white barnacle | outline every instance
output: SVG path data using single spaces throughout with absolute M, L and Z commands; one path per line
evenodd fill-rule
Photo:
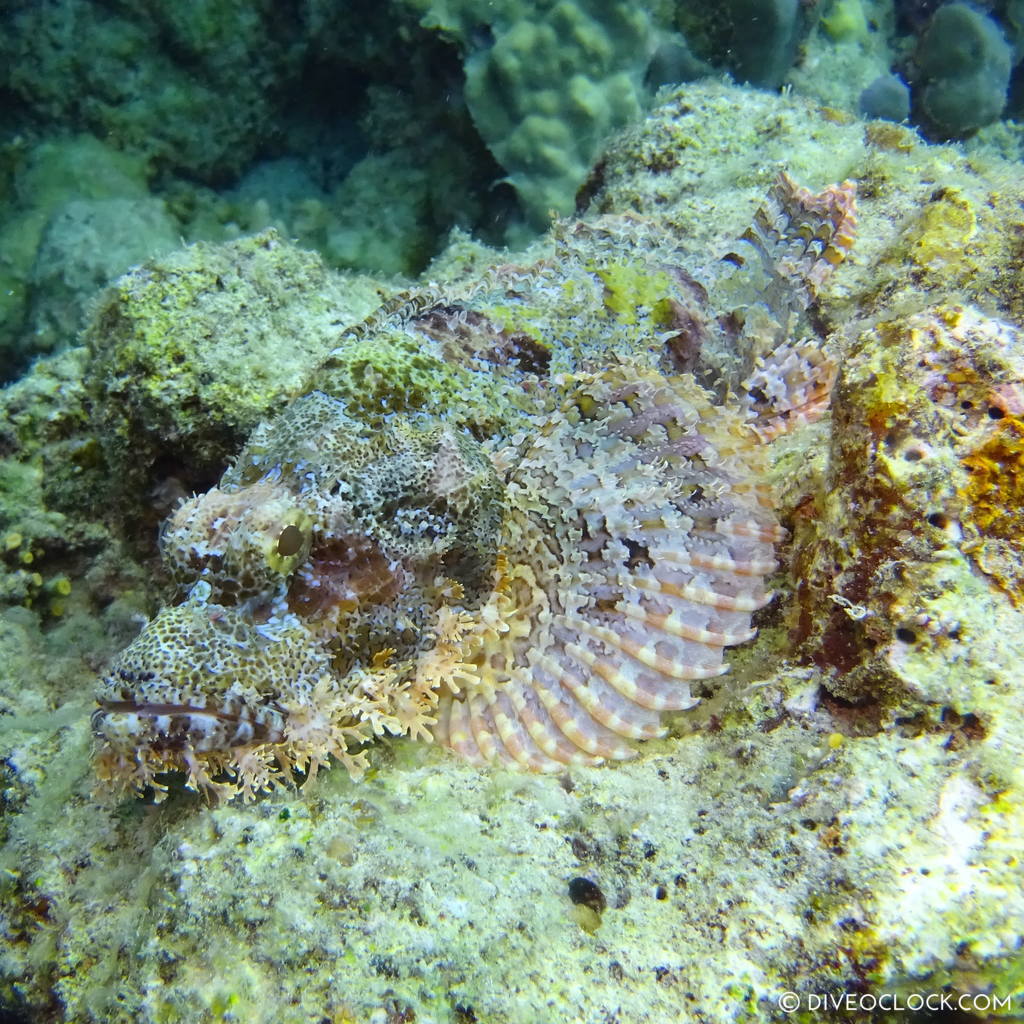
M 848 616 L 855 621 L 860 621 L 876 613 L 862 605 L 855 604 L 845 597 L 839 594 L 832 594 L 828 596 L 835 604 L 842 608 Z

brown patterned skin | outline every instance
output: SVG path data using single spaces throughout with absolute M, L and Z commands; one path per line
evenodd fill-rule
M 661 713 L 693 706 L 689 683 L 725 672 L 724 649 L 751 638 L 751 613 L 770 599 L 762 580 L 774 568 L 773 545 L 781 535 L 763 479 L 766 440 L 824 411 L 835 368 L 812 339 L 793 337 L 793 324 L 853 240 L 853 191 L 849 184 L 814 197 L 782 178 L 745 238 L 771 272 L 777 333 L 733 359 L 742 383 L 717 364 L 718 396 L 691 374 L 666 375 L 639 358 L 608 356 L 604 366 L 549 373 L 548 345 L 494 325 L 484 314 L 422 295 L 391 304 L 388 326 L 469 364 L 494 382 L 494 407 L 512 409 L 494 435 L 475 438 L 457 418 L 402 409 L 367 420 L 324 391 L 313 390 L 256 431 L 218 487 L 181 505 L 165 525 L 160 546 L 177 594 L 101 679 L 94 722 L 100 779 L 161 794 L 160 772 L 183 769 L 191 786 L 247 798 L 337 757 L 358 775 L 366 763 L 357 746 L 382 732 L 438 741 L 466 758 L 543 770 L 631 757 L 637 741 L 662 734 Z M 353 332 L 363 345 L 386 314 Z M 507 292 L 545 284 L 525 274 Z

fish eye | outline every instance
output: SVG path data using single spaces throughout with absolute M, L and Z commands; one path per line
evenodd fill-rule
M 277 539 L 277 553 L 283 557 L 289 557 L 298 553 L 302 548 L 304 541 L 303 533 L 297 525 L 292 524 L 287 526 L 282 530 Z

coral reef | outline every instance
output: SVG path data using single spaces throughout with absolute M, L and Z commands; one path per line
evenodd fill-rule
M 528 221 L 538 230 L 547 226 L 553 214 L 571 214 L 575 196 L 609 133 L 637 117 L 644 100 L 644 78 L 656 44 L 658 23 L 647 10 L 619 0 L 570 0 L 491 4 L 464 2 L 431 4 L 423 16 L 423 25 L 453 33 L 465 49 L 465 99 L 475 125 L 514 185 Z M 487 25 L 487 40 L 481 44 L 480 25 Z
M 69 346 L 81 323 L 83 306 L 99 287 L 141 260 L 175 248 L 179 238 L 161 201 L 147 193 L 148 172 L 143 161 L 103 144 L 89 134 L 43 142 L 15 160 L 0 226 L 0 349 L 4 356 L 4 379 L 13 379 L 33 355 Z
M 964 3 L 919 3 L 893 4 L 879 0 L 835 0 L 819 6 L 820 20 L 810 30 L 785 74 L 785 81 L 803 94 L 816 97 L 836 110 L 899 121 L 908 120 L 933 139 L 972 139 L 978 150 L 992 149 L 1020 157 L 1020 132 L 1002 117 L 1016 117 L 1019 108 L 1020 14 L 1014 1 L 975 5 Z
M 330 265 L 408 275 L 419 273 L 453 226 L 478 229 L 484 237 L 498 236 L 512 202 L 506 190 L 489 190 L 500 171 L 475 131 L 463 104 L 450 101 L 451 78 L 460 68 L 452 47 L 426 34 L 400 5 L 342 6 L 313 2 L 286 18 L 271 4 L 196 3 L 174 12 L 150 3 L 114 11 L 94 0 L 56 0 L 43 4 L 11 3 L 0 12 L 0 89 L 7 100 L 0 111 L 0 347 L 4 355 L 4 380 L 17 376 L 34 357 L 71 343 L 87 296 L 137 263 L 160 256 L 184 241 L 226 241 L 271 227 L 319 252 Z M 81 37 L 90 38 L 89 60 L 80 56 Z
M 461 234 L 406 292 L 333 272 L 274 238 L 191 248 L 127 276 L 95 306 L 85 346 L 43 360 L 0 396 L 0 492 L 6 607 L 1 615 L 0 1010 L 15 1017 L 60 1021 L 483 1021 L 523 1024 L 573 1012 L 584 1020 L 784 1020 L 781 993 L 796 993 L 804 1020 L 832 1019 L 823 998 L 861 1005 L 931 992 L 970 1019 L 1013 1017 L 1022 999 L 1020 850 L 1024 844 L 1019 507 L 1022 186 L 1018 166 L 951 146 L 930 146 L 896 123 L 861 123 L 804 99 L 707 82 L 667 93 L 645 121 L 617 137 L 583 192 L 584 217 L 558 223 L 521 258 L 491 252 Z M 559 452 L 569 430 L 598 431 L 642 470 L 654 422 L 621 436 L 653 396 L 672 394 L 664 446 L 687 399 L 721 455 L 730 423 L 753 422 L 766 437 L 796 419 L 793 431 L 749 449 L 788 539 L 779 542 L 771 605 L 734 614 L 759 635 L 728 652 L 729 676 L 690 685 L 698 706 L 662 720 L 668 731 L 614 766 L 570 765 L 545 775 L 470 764 L 433 744 L 380 735 L 367 748 L 362 780 L 320 763 L 325 745 L 348 743 L 345 695 L 322 682 L 347 668 L 288 630 L 338 607 L 381 653 L 367 677 L 434 655 L 431 672 L 466 672 L 460 615 L 526 592 L 498 586 L 520 560 L 496 554 L 495 536 L 510 537 L 505 494 L 531 444 Z M 189 722 L 217 743 L 229 728 L 292 729 L 292 762 L 318 774 L 313 785 L 210 806 L 169 772 L 164 801 L 114 796 L 91 770 L 94 682 L 130 644 L 148 666 L 157 647 L 195 650 L 239 684 L 259 643 L 292 654 L 326 714 L 255 703 L 248 723 L 198 714 Z M 328 455 L 305 451 L 313 480 L 301 501 L 300 465 L 284 458 L 308 432 L 303 409 L 372 443 L 358 481 L 339 473 L 347 520 L 399 552 L 403 572 L 452 552 L 441 601 L 452 610 L 429 651 L 370 614 L 396 585 L 393 567 L 363 540 L 311 563 L 317 478 Z M 793 287 L 803 273 L 776 274 L 780 190 L 737 244 L 780 169 L 816 192 L 846 177 L 858 180 L 858 240 L 851 257 L 812 293 Z M 813 402 L 838 365 L 833 411 L 813 424 L 771 390 L 782 336 L 782 361 Z M 154 560 L 155 487 L 175 478 L 208 492 L 178 505 Z M 113 308 L 130 321 L 117 338 L 141 373 L 122 375 L 96 324 Z M 581 506 L 543 487 L 537 513 L 568 535 Z M 432 503 L 433 529 L 411 532 L 388 493 Z M 281 766 L 254 756 L 243 767 L 250 791 Z M 642 550 L 627 549 L 624 579 L 651 575 Z M 261 595 L 286 589 L 295 602 L 253 616 Z M 607 398 L 628 368 L 641 393 Z M 211 685 L 199 656 L 178 677 Z M 766 508 L 731 480 L 723 497 Z M 610 499 L 584 511 L 594 519 L 623 513 Z M 187 342 L 188 363 L 172 360 L 177 325 Z M 555 460 L 533 459 L 529 472 L 549 481 Z M 251 441 L 221 478 L 222 464 L 247 434 Z M 681 396 L 664 381 L 693 373 Z M 292 360 L 273 346 L 309 344 Z M 416 702 L 389 708 L 423 720 Z M 139 404 L 119 413 L 120 387 Z M 175 414 L 176 379 L 188 385 Z M 583 443 L 573 466 L 595 458 Z
M 157 160 L 207 176 L 240 167 L 268 131 L 281 88 L 298 75 L 304 43 L 301 20 L 281 17 L 271 2 L 255 4 L 200 2 L 178 10 L 149 4 L 114 12 L 99 4 L 66 0 L 44 5 L 16 3 L 5 13 L 0 45 L 5 71 L 5 86 L 29 111 L 51 123 L 72 123 Z M 92 49 L 87 60 L 81 53 L 81 39 L 89 38 Z
M 977 9 L 964 3 L 951 3 L 943 6 L 935 13 L 920 39 L 914 55 L 914 64 L 917 72 L 921 117 L 929 128 L 940 137 L 960 138 L 998 119 L 1005 106 L 1011 71 L 1011 49 L 995 21 Z
M 1020 108 L 1021 11 L 1019 2 L 893 5 L 885 0 L 705 4 L 664 0 L 639 7 L 617 0 L 398 0 L 376 5 L 340 5 L 311 0 L 289 18 L 264 1 L 250 7 L 220 0 L 189 4 L 186 14 L 149 4 L 114 10 L 100 0 L 9 3 L 0 14 L 0 88 L 10 100 L 0 113 L 0 341 L 7 380 L 22 372 L 32 358 L 71 343 L 87 293 L 133 265 L 167 252 L 178 240 L 222 242 L 269 228 L 318 252 L 329 266 L 413 277 L 441 250 L 454 227 L 493 243 L 526 246 L 555 214 L 569 215 L 611 132 L 641 117 L 658 87 L 722 74 L 769 89 L 791 88 L 830 107 L 836 117 L 875 116 L 910 121 L 935 138 L 972 138 L 972 147 L 1020 156 L 1023 137 L 1012 120 Z M 91 60 L 77 52 L 82 35 L 93 41 Z
M 803 10 L 797 0 L 773 0 L 764 3 L 747 0 L 730 0 L 712 7 L 692 0 L 685 0 L 678 6 L 677 17 L 686 37 L 694 40 L 698 53 L 719 67 L 726 69 L 739 81 L 770 89 L 778 89 L 793 64 L 798 45 L 808 26 Z

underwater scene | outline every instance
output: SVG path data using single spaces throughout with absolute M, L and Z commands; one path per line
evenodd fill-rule
M 0 1024 L 686 1024 L 1024 1021 L 1024 2 L 1020 0 L 176 0 L 5 0 L 0 18 Z

